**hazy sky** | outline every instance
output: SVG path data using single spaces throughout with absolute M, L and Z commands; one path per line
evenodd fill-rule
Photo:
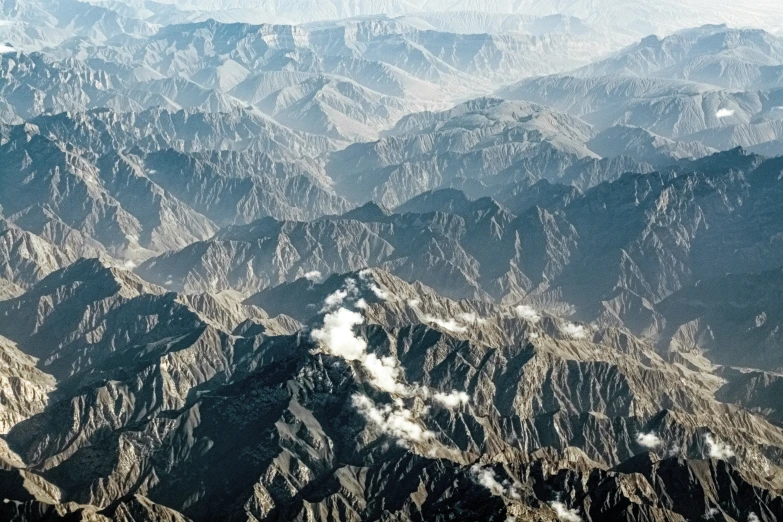
M 197 18 L 209 16 L 226 21 L 271 22 L 306 22 L 375 14 L 399 15 L 426 12 L 459 12 L 466 16 L 481 17 L 491 13 L 541 16 L 555 14 L 563 14 L 580 18 L 595 26 L 625 28 L 641 33 L 666 32 L 707 23 L 727 23 L 733 26 L 755 26 L 778 33 L 783 27 L 783 0 L 513 0 L 157 0 L 161 2 L 172 4 L 184 11 L 191 11 L 190 17 Z M 120 0 L 134 5 L 137 0 Z

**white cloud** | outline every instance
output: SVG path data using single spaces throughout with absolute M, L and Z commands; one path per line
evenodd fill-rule
M 454 390 L 450 393 L 446 394 L 447 393 L 437 392 L 433 394 L 433 399 L 443 405 L 449 408 L 456 408 L 469 402 L 470 398 L 467 393 Z
M 377 390 L 405 397 L 417 396 L 423 399 L 432 399 L 448 407 L 453 408 L 470 401 L 467 394 L 456 390 L 449 393 L 435 392 L 424 386 L 406 384 L 402 380 L 402 368 L 395 356 L 380 357 L 375 354 L 367 352 L 367 341 L 354 333 L 354 328 L 364 323 L 365 319 L 360 313 L 341 306 L 346 298 L 357 296 L 354 280 L 346 280 L 345 286 L 326 297 L 324 309 L 330 310 L 324 317 L 322 327 L 313 330 L 311 336 L 326 353 L 339 357 L 347 361 L 358 361 L 366 374 L 369 384 Z M 394 405 L 377 406 L 368 397 L 358 394 L 353 396 L 353 404 L 368 421 L 383 432 L 400 439 L 400 444 L 434 437 L 433 433 L 421 427 L 415 414 L 405 407 L 401 398 L 394 399 Z M 354 305 L 362 309 L 368 305 L 360 298 Z M 420 412 L 425 415 L 426 409 Z
M 134 261 L 130 260 L 126 260 L 123 265 L 123 268 L 127 270 L 132 270 L 137 267 L 137 265 Z
M 408 306 L 412 308 L 417 308 L 421 303 L 422 302 L 418 299 L 411 299 L 407 301 Z
M 321 272 L 317 270 L 313 270 L 306 273 L 305 273 L 303 277 L 309 281 L 318 281 L 322 279 L 322 274 Z
M 476 464 L 471 467 L 471 471 L 478 483 L 490 491 L 494 495 L 499 496 L 504 494 L 505 489 L 501 483 L 497 481 L 494 471 L 490 468 L 483 468 Z
M 730 445 L 720 442 L 715 440 L 711 434 L 707 434 L 703 437 L 707 446 L 710 459 L 711 458 L 721 459 L 725 460 L 735 455 L 733 450 Z
M 528 334 L 528 338 L 534 340 L 539 338 L 539 334 L 536 332 L 529 332 Z
M 365 269 L 359 272 L 359 276 L 361 280 L 368 283 L 368 287 L 379 300 L 385 301 L 392 300 L 392 295 L 388 292 L 380 287 L 372 280 L 371 275 L 372 273 L 370 269 Z
M 506 496 L 515 499 L 522 498 L 517 490 L 516 486 L 507 481 L 499 482 L 494 472 L 491 468 L 485 468 L 475 463 L 470 470 L 476 481 L 491 492 L 494 496 Z
M 324 306 L 320 312 L 326 312 L 334 309 L 342 305 L 345 299 L 349 297 L 355 297 L 357 294 L 356 284 L 355 280 L 349 278 L 345 280 L 343 287 L 328 295 L 324 302 Z
M 757 515 L 755 513 L 751 512 L 748 516 L 747 520 L 749 521 L 747 522 L 761 522 Z
M 365 299 L 361 298 L 355 303 L 355 305 L 354 306 L 359 309 L 365 309 L 369 306 Z
M 395 357 L 386 357 L 380 358 L 373 354 L 367 354 L 362 361 L 362 365 L 369 375 L 371 383 L 375 388 L 385 392 L 401 394 L 407 394 L 408 390 L 400 381 L 401 370 Z
M 384 433 L 395 437 L 404 442 L 419 442 L 434 438 L 434 433 L 421 427 L 415 420 L 414 413 L 405 408 L 400 401 L 395 402 L 394 406 L 390 405 L 377 406 L 365 395 L 356 394 L 352 396 L 352 404 L 371 424 Z
M 360 314 L 345 308 L 341 308 L 333 312 L 328 313 L 324 318 L 323 327 L 312 331 L 311 336 L 317 342 L 329 353 L 349 361 L 362 359 L 365 355 L 367 344 L 365 340 L 356 336 L 353 331 L 354 327 L 363 323 L 364 319 Z M 338 292 L 327 297 L 327 305 L 330 298 Z M 345 297 L 341 296 L 340 302 Z
M 561 329 L 564 334 L 574 339 L 583 339 L 587 337 L 587 333 L 585 327 L 574 323 L 568 322 Z
M 638 433 L 636 439 L 637 443 L 643 447 L 652 449 L 661 446 L 664 442 L 653 432 L 648 433 Z
M 457 322 L 454 318 L 445 319 L 427 315 L 424 318 L 425 321 L 436 324 L 438 326 L 446 330 L 457 333 L 462 333 L 467 331 L 467 327 L 459 324 Z
M 485 324 L 487 319 L 482 318 L 477 314 L 473 312 L 464 312 L 457 315 L 457 318 L 464 323 L 473 324 L 473 323 L 480 324 Z
M 338 290 L 327 296 L 324 302 L 325 304 L 325 309 L 330 309 L 342 305 L 344 300 L 348 295 L 347 291 L 343 289 L 338 289 Z
M 736 111 L 732 109 L 723 108 L 719 109 L 715 115 L 718 118 L 723 118 L 733 116 L 735 112 Z
M 559 520 L 563 522 L 582 522 L 582 519 L 579 515 L 577 511 L 573 509 L 568 509 L 562 502 L 555 501 L 549 504 L 555 512 Z
M 10 46 L 4 44 L 0 44 L 0 54 L 11 53 L 17 52 L 18 51 L 14 48 Z
M 377 298 L 383 301 L 391 300 L 391 294 L 388 292 L 382 289 L 375 284 L 370 282 L 369 287 L 370 289 Z
M 530 322 L 535 323 L 539 321 L 541 317 L 537 310 L 527 305 L 520 305 L 515 308 L 516 314 L 521 318 Z
M 712 518 L 716 516 L 720 513 L 718 509 L 714 508 L 710 508 L 705 515 L 705 517 L 710 518 Z

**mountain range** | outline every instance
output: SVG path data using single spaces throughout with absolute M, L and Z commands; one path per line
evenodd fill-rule
M 484 2 L 443 0 L 301 1 L 0 0 L 0 520 L 110 522 L 308 521 L 773 522 L 783 519 L 783 50 L 778 2 L 565 0 Z

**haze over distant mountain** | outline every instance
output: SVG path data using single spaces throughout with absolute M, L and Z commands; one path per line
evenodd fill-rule
M 783 5 L 733 0 L 638 1 L 288 0 L 2 0 L 0 15 L 0 520 L 27 522 L 396 521 L 600 522 L 783 521 Z
M 446 16 L 478 19 L 482 20 L 494 15 L 503 14 L 546 16 L 557 14 L 581 18 L 592 24 L 601 25 L 617 31 L 646 34 L 664 32 L 711 23 L 730 23 L 736 26 L 753 26 L 775 30 L 782 29 L 777 20 L 781 14 L 780 5 L 771 0 L 740 4 L 731 0 L 675 2 L 670 0 L 656 1 L 647 0 L 631 3 L 620 0 L 598 0 L 587 3 L 568 0 L 476 2 L 469 0 L 371 0 L 360 2 L 337 0 L 318 1 L 304 0 L 281 2 L 274 0 L 251 2 L 244 0 L 192 0 L 181 2 L 144 3 L 133 0 L 112 0 L 96 2 L 100 5 L 114 6 L 121 2 L 152 20 L 165 23 L 184 18 L 216 16 L 227 21 L 250 18 L 266 22 L 289 22 L 298 23 L 384 14 L 391 15 L 426 13 L 441 13 Z

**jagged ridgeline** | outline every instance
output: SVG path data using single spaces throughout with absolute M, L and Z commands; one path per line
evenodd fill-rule
M 5 0 L 0 3 L 0 522 L 245 522 L 484 522 L 777 522 L 783 520 L 783 36 L 783 4 L 732 0 L 562 2 L 226 0 Z

